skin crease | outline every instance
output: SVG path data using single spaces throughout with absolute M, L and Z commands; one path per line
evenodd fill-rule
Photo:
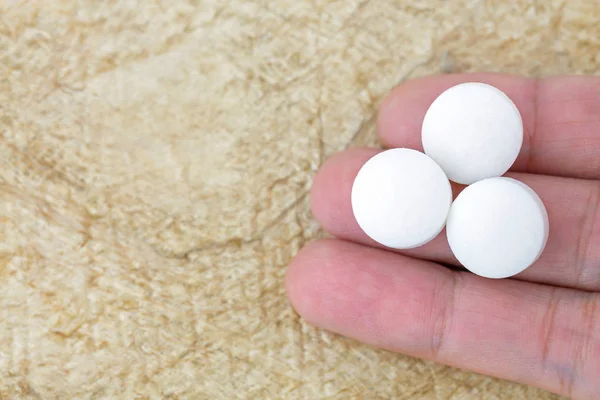
M 458 266 L 443 234 L 421 248 L 404 251 L 389 251 L 370 240 L 357 225 L 350 206 L 350 192 L 354 178 L 362 165 L 379 149 L 351 149 L 331 157 L 315 177 L 311 197 L 313 213 L 322 227 L 337 238 L 310 243 L 295 257 L 288 270 L 286 285 L 290 301 L 299 314 L 314 325 L 383 348 L 538 387 L 576 399 L 599 399 L 600 393 L 600 117 L 600 77 L 558 77 L 539 80 L 492 74 L 431 76 L 409 82 L 395 89 L 381 105 L 378 123 L 379 138 L 387 147 L 407 147 L 421 150 L 420 125 L 429 104 L 448 87 L 465 82 L 484 82 L 502 89 L 515 103 L 523 116 L 525 137 L 522 151 L 508 176 L 521 180 L 535 190 L 545 203 L 550 218 L 550 237 L 544 254 L 533 266 L 513 279 L 490 280 L 461 271 L 453 271 L 439 264 Z M 453 185 L 455 195 L 463 188 L 459 185 Z

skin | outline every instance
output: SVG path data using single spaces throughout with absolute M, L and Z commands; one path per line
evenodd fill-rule
M 515 103 L 523 116 L 525 135 L 522 152 L 508 175 L 524 182 L 537 192 L 547 206 L 550 222 L 550 237 L 544 254 L 532 267 L 512 279 L 490 280 L 448 266 L 460 267 L 450 251 L 444 233 L 421 248 L 405 251 L 390 251 L 370 240 L 359 228 L 352 214 L 350 196 L 353 181 L 360 167 L 379 150 L 366 148 L 354 148 L 335 155 L 328 160 L 315 177 L 311 195 L 313 215 L 334 238 L 308 244 L 292 261 L 285 280 L 288 296 L 296 311 L 311 324 L 386 349 L 534 386 L 576 399 L 600 399 L 600 77 L 558 77 L 536 80 L 514 76 L 489 74 L 430 76 L 406 83 L 394 90 L 382 103 L 378 121 L 378 136 L 386 147 L 407 147 L 422 151 L 420 127 L 427 108 L 438 95 L 453 85 L 473 81 L 488 83 L 502 89 Z M 462 189 L 454 185 L 455 194 Z

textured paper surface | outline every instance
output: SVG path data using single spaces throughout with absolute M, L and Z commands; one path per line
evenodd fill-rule
M 74 0 L 0 0 L 0 294 L 0 394 L 2 399 L 272 399 L 552 399 L 554 395 L 375 349 L 310 327 L 297 317 L 287 302 L 282 283 L 287 264 L 302 245 L 322 234 L 309 212 L 307 194 L 315 171 L 328 155 L 352 145 L 375 144 L 374 121 L 377 104 L 390 89 L 404 79 L 438 72 L 486 70 L 538 75 L 600 72 L 600 2 L 587 0 L 551 1 L 232 0 L 108 1 Z

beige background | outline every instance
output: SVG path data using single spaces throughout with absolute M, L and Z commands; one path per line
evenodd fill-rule
M 307 194 L 315 171 L 327 156 L 351 145 L 374 144 L 374 119 L 378 100 L 403 79 L 446 71 L 502 71 L 535 75 L 600 72 L 600 2 L 593 0 L 544 1 L 426 0 L 168 0 L 52 0 L 0 0 L 0 393 L 3 399 L 276 399 L 552 399 L 547 393 L 370 348 L 305 325 L 288 305 L 282 283 L 287 264 L 302 245 L 322 234 L 309 212 Z

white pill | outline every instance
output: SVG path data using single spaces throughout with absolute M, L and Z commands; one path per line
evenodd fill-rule
M 426 114 L 422 128 L 422 141 L 425 152 L 441 166 L 450 180 L 463 184 L 470 184 L 486 178 L 501 176 L 513 165 L 521 149 L 523 140 L 523 125 L 521 116 L 517 107 L 502 91 L 490 85 L 479 83 L 465 83 L 451 88 L 442 93 L 432 104 Z
M 405 249 L 416 247 L 427 243 L 440 233 L 444 226 L 452 200 L 452 193 L 449 181 L 441 168 L 430 158 L 424 154 L 415 150 L 402 148 L 385 151 L 368 160 L 358 173 L 353 185 L 351 197 L 353 212 L 359 225 L 368 236 L 379 243 L 390 248 Z
M 548 216 L 543 202 L 533 190 L 522 182 L 506 177 L 484 179 L 464 189 L 452 204 L 447 221 L 447 231 L 448 241 L 455 256 L 462 265 L 475 274 L 489 278 L 505 278 L 518 274 L 533 264 L 541 255 L 547 242 L 549 231 Z

